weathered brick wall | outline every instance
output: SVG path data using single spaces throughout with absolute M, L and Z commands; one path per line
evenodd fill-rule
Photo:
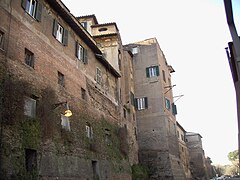
M 95 58 L 95 54 L 68 26 L 59 16 L 57 18 L 62 25 L 69 30 L 68 46 L 64 46 L 55 39 L 52 35 L 52 23 L 57 14 L 44 1 L 40 1 L 44 6 L 42 14 L 42 21 L 38 22 L 27 14 L 21 7 L 21 1 L 13 0 L 11 9 L 8 1 L 0 1 L 1 28 L 4 32 L 6 38 L 4 43 L 9 43 L 6 56 L 1 53 L 0 62 L 7 60 L 9 74 L 9 78 L 19 82 L 28 82 L 27 90 L 38 99 L 37 104 L 44 110 L 41 112 L 37 112 L 37 117 L 29 121 L 27 117 L 14 119 L 12 125 L 5 124 L 2 137 L 4 149 L 1 154 L 2 160 L 2 167 L 6 179 L 21 177 L 25 178 L 30 176 L 25 168 L 25 149 L 29 148 L 37 151 L 37 163 L 38 169 L 37 176 L 43 179 L 51 179 L 55 178 L 64 179 L 77 179 L 86 178 L 91 179 L 93 176 L 92 161 L 98 161 L 99 175 L 100 180 L 108 177 L 108 179 L 131 179 L 131 169 L 128 162 L 124 157 L 120 150 L 120 142 L 118 133 L 120 117 L 118 104 L 116 102 L 117 80 L 115 76 L 109 72 L 107 68 Z M 61 118 L 60 114 L 64 108 L 60 107 L 54 109 L 50 109 L 55 103 L 67 101 L 74 115 L 70 117 L 70 132 L 61 128 Z M 84 47 L 88 49 L 88 55 L 89 61 L 86 65 L 76 59 L 75 54 L 75 40 L 79 40 Z M 109 91 L 108 92 L 102 87 L 96 86 L 95 77 L 96 67 L 102 68 L 103 76 L 103 83 L 108 78 Z M 25 48 L 34 53 L 35 64 L 33 69 L 24 63 L 25 53 Z M 85 125 L 87 123 L 91 124 L 93 131 L 93 139 L 87 139 Z M 65 75 L 65 83 L 64 87 L 58 84 L 58 71 Z M 81 96 L 81 87 L 86 90 L 87 99 L 83 100 Z M 106 144 L 106 128 L 110 133 L 110 140 Z M 46 88 L 50 89 L 53 93 L 48 95 L 44 94 Z M 48 103 L 48 108 L 43 107 Z M 10 33 L 9 40 L 7 34 Z

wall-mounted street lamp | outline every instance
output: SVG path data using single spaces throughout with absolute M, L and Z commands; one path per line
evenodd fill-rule
M 64 105 L 66 109 L 64 112 L 64 116 L 68 117 L 72 116 L 72 113 L 70 109 L 69 108 L 68 102 L 66 101 L 67 102 L 62 102 L 55 104 L 54 105 L 54 109 L 60 106 L 60 105 Z

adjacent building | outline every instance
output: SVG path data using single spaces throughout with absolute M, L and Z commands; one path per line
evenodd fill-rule
M 180 160 L 178 139 L 176 133 L 176 106 L 173 102 L 173 96 L 172 89 L 173 85 L 171 82 L 171 74 L 174 70 L 167 62 L 165 57 L 155 37 L 138 42 L 129 44 L 124 46 L 127 49 L 131 50 L 133 55 L 134 83 L 135 91 L 134 98 L 135 96 L 136 115 L 137 119 L 139 152 L 139 162 L 149 167 L 151 179 L 186 179 L 183 167 Z
M 192 175 L 193 178 L 204 179 L 209 179 L 206 167 L 205 159 L 205 155 L 202 144 L 202 136 L 198 133 L 191 132 L 187 132 L 185 138 L 186 136 L 186 141 L 189 152 L 190 160 L 190 167 Z
M 179 143 L 179 149 L 181 162 L 184 169 L 185 174 L 186 178 L 186 179 L 191 180 L 192 178 L 191 172 L 190 169 L 190 165 L 189 152 L 186 142 L 186 137 L 185 139 L 186 133 L 185 129 L 181 126 L 179 122 L 177 122 L 177 135 Z

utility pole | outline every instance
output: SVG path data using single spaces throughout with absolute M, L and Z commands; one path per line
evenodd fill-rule
M 238 152 L 240 152 L 240 80 L 240 41 L 235 25 L 233 15 L 232 5 L 232 1 L 230 0 L 224 0 L 224 3 L 227 21 L 231 35 L 233 42 L 233 46 L 235 58 L 231 60 L 231 62 L 233 64 L 229 64 L 235 66 L 234 71 L 236 71 L 237 72 L 231 72 L 233 73 L 237 76 L 234 79 L 234 83 L 236 95 L 237 106 L 238 124 Z M 239 165 L 240 163 L 240 153 L 239 154 Z M 233 69 L 230 70 L 232 70 L 233 71 Z

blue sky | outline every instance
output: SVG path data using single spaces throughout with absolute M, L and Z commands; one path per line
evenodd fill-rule
M 227 25 L 225 11 L 223 1 L 219 0 L 151 0 L 145 1 L 133 0 L 129 1 L 123 0 L 117 3 L 110 0 L 96 1 L 88 1 L 62 0 L 69 9 L 73 15 L 77 16 L 95 14 L 99 23 L 103 23 L 116 22 L 120 32 L 123 44 L 140 41 L 149 38 L 156 37 L 167 59 L 168 63 L 172 65 L 176 72 L 172 74 L 172 82 L 177 85 L 172 89 L 175 96 L 183 94 L 185 95 L 176 102 L 178 109 L 177 121 L 184 127 L 186 131 L 199 133 L 202 135 L 203 146 L 206 156 L 210 157 L 214 164 L 228 164 L 227 154 L 231 151 L 237 149 L 237 118 L 235 93 L 227 58 L 225 51 L 228 42 L 231 41 L 230 33 Z M 239 18 L 240 14 L 239 5 L 239 0 L 233 0 L 235 24 L 240 28 L 240 23 Z

